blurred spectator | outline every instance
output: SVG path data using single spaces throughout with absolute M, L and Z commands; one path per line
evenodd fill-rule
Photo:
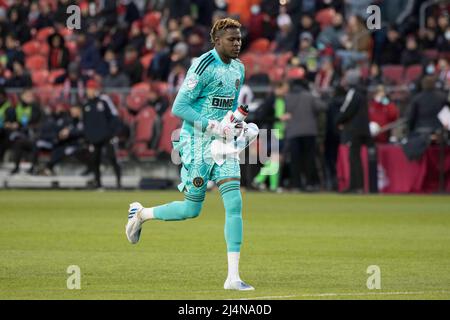
M 179 64 L 175 64 L 168 76 L 168 89 L 169 95 L 174 97 L 180 88 L 185 78 L 186 74 L 186 69 L 184 65 L 177 63 Z
M 286 120 L 286 139 L 288 139 L 288 143 L 291 156 L 290 165 L 290 170 L 292 182 L 292 187 L 296 189 L 303 189 L 307 191 L 318 191 L 320 183 L 316 163 L 316 154 L 317 152 L 316 141 L 318 133 L 318 114 L 326 110 L 326 105 L 320 100 L 312 95 L 308 90 L 308 85 L 305 80 L 300 79 L 291 81 L 290 90 L 286 97 L 286 113 L 281 120 Z M 301 179 L 301 174 L 305 179 L 305 184 L 303 185 Z
M 313 39 L 316 39 L 320 31 L 320 28 L 314 20 L 312 16 L 308 14 L 303 14 L 301 17 L 298 28 L 299 28 L 299 32 L 300 34 L 306 32 L 310 33 L 312 35 Z
M 344 50 L 337 50 L 337 56 L 343 61 L 341 61 L 343 69 L 347 69 L 351 67 L 355 66 L 355 64 L 368 59 L 370 51 L 372 39 L 370 33 L 367 29 L 364 21 L 361 17 L 352 15 L 349 19 L 347 25 L 347 32 L 345 35 L 343 40 Z
M 347 91 L 346 96 L 336 120 L 338 127 L 343 130 L 348 137 L 350 145 L 349 162 L 351 164 L 350 173 L 350 187 L 344 192 L 356 193 L 360 193 L 364 192 L 364 180 L 361 156 L 361 146 L 366 145 L 369 150 L 369 162 L 376 158 L 376 154 L 374 148 L 374 144 L 369 131 L 369 121 L 367 101 L 367 91 L 365 87 L 361 85 L 361 78 L 359 69 L 350 69 L 345 74 L 342 84 Z M 375 181 L 370 174 L 369 178 L 371 185 L 371 190 L 373 190 L 372 186 L 377 184 L 375 174 Z
M 103 83 L 103 87 L 108 88 L 125 88 L 130 86 L 130 80 L 127 74 L 126 74 L 120 70 L 119 66 L 117 61 L 114 60 L 109 63 L 109 72 L 107 76 L 103 78 L 102 85 Z
M 143 51 L 145 43 L 145 36 L 142 32 L 142 28 L 141 23 L 140 21 L 135 21 L 131 26 L 131 27 L 128 40 L 128 44 L 136 48 L 139 53 Z
M 408 124 L 411 132 L 422 133 L 430 135 L 431 134 L 441 127 L 441 125 L 437 117 L 437 115 L 446 103 L 447 99 L 445 94 L 435 88 L 435 82 L 436 80 L 434 76 L 425 76 L 422 81 L 422 92 L 421 92 L 414 96 L 411 102 L 408 117 Z
M 446 53 L 450 53 L 450 26 L 448 26 L 443 34 L 439 35 L 436 42 L 437 42 L 437 48 L 439 51 L 440 52 Z
M 139 55 L 137 49 L 130 45 L 126 47 L 125 51 L 123 68 L 125 74 L 129 77 L 131 85 L 138 83 L 142 81 L 143 71 L 143 67 L 139 59 Z
M 317 49 L 313 47 L 313 37 L 311 33 L 307 32 L 303 32 L 300 36 L 300 42 L 299 49 L 298 53 L 299 63 L 306 66 L 306 71 L 314 77 L 318 69 L 318 53 Z
M 436 32 L 437 26 L 435 18 L 432 16 L 428 16 L 430 17 L 427 17 L 425 29 L 422 29 L 418 31 L 418 37 L 420 49 L 424 50 L 431 49 L 435 49 L 436 47 L 436 43 L 437 37 Z
M 147 99 L 148 105 L 149 105 L 154 108 L 157 113 L 161 118 L 167 109 L 169 105 L 169 102 L 166 96 L 159 92 L 157 85 L 156 86 L 155 84 L 151 86 L 149 91 L 147 95 Z
M 15 174 L 19 172 L 21 161 L 27 153 L 32 153 L 34 146 L 34 140 L 37 133 L 39 123 L 41 119 L 41 113 L 40 108 L 35 99 L 31 89 L 25 89 L 22 93 L 16 107 L 12 107 L 13 112 L 7 110 L 7 117 L 6 122 L 10 123 L 9 127 L 13 130 L 10 135 L 10 139 L 14 145 L 12 145 L 14 164 L 15 164 L 14 168 L 11 172 L 11 174 Z
M 9 136 L 11 132 L 11 128 L 9 127 L 11 123 L 6 121 L 8 118 L 7 111 L 11 113 L 11 103 L 8 98 L 5 89 L 2 87 L 0 87 L 0 163 L 2 163 L 5 152 L 10 146 Z
M 41 28 L 49 27 L 53 26 L 54 22 L 53 12 L 52 12 L 50 3 L 47 1 L 39 1 L 38 5 L 39 7 L 39 14 L 33 26 L 35 28 L 38 30 L 43 29 Z
M 30 28 L 29 28 L 27 19 L 26 12 L 22 12 L 18 8 L 13 6 L 9 9 L 8 13 L 8 17 L 10 29 L 10 33 L 11 32 L 16 35 L 18 40 L 22 44 L 30 40 L 31 38 Z
M 79 105 L 72 105 L 70 108 L 70 112 L 68 116 L 61 116 L 56 119 L 56 124 L 55 128 L 56 134 L 56 138 L 55 145 L 51 153 L 50 161 L 47 163 L 46 167 L 43 171 L 44 175 L 54 175 L 54 167 L 68 157 L 72 156 L 76 158 L 87 166 L 89 165 L 88 160 L 87 148 L 85 144 L 82 117 L 82 111 Z
M 375 63 L 374 63 L 370 65 L 368 77 L 367 82 L 368 87 L 375 86 L 382 84 L 383 82 L 381 70 L 379 65 Z
M 61 69 L 59 68 L 67 69 L 68 65 L 70 61 L 69 51 L 65 46 L 65 40 L 59 33 L 55 33 L 48 37 L 48 41 L 50 49 L 48 56 L 48 64 L 49 70 L 56 69 Z
M 398 120 L 399 116 L 399 111 L 397 107 L 389 98 L 386 93 L 384 86 L 380 85 L 377 88 L 373 98 L 369 103 L 369 121 L 377 124 L 381 129 L 385 126 Z M 391 134 L 391 130 L 387 130 L 389 131 L 381 132 L 375 135 L 372 134 L 376 143 L 388 143 Z
M 189 53 L 189 49 L 188 45 L 184 42 L 179 42 L 173 47 L 173 51 L 171 57 L 171 65 L 177 64 L 181 64 L 187 68 L 189 68 L 188 67 L 190 63 Z M 167 79 L 168 78 L 164 79 L 166 81 Z
M 338 12 L 333 16 L 332 25 L 327 27 L 320 32 L 318 36 L 317 41 L 320 50 L 326 47 L 331 47 L 335 52 L 342 47 L 342 40 L 344 36 L 345 32 L 343 25 L 343 17 L 341 13 Z
M 97 67 L 101 65 L 101 58 L 100 53 L 96 45 L 94 40 L 83 33 L 78 33 L 76 38 L 79 56 L 80 62 L 79 60 L 79 65 L 82 73 L 87 73 L 85 74 L 92 75 L 96 71 Z
M 160 80 L 165 81 L 170 73 L 170 67 L 171 63 L 170 52 L 169 48 L 166 45 L 165 40 L 161 39 L 157 40 L 155 50 L 155 54 L 149 67 L 147 73 L 150 79 L 156 80 Z
M 277 18 L 277 24 L 279 29 L 276 35 L 275 40 L 276 45 L 275 52 L 280 53 L 290 51 L 294 51 L 295 45 L 296 36 L 295 31 L 293 28 L 291 17 L 285 13 L 281 13 Z
M 75 4 L 75 1 L 69 0 L 58 0 L 57 7 L 54 16 L 55 23 L 62 24 L 60 25 L 65 25 L 68 17 L 67 10 L 67 8 L 71 5 Z
M 337 191 L 338 187 L 336 163 L 337 163 L 338 154 L 338 150 L 340 142 L 340 132 L 336 125 L 340 110 L 345 98 L 346 93 L 343 87 L 339 84 L 337 84 L 336 89 L 328 105 L 328 108 L 326 114 L 325 135 L 324 144 L 324 166 L 325 170 L 324 174 L 325 178 L 325 185 L 327 190 Z
M 286 103 L 285 99 L 290 87 L 287 82 L 283 81 L 275 84 L 274 93 L 270 93 L 261 106 L 257 110 L 258 117 L 257 118 L 262 128 L 270 128 L 270 133 L 269 137 L 275 136 L 278 144 L 278 151 L 272 144 L 272 140 L 267 141 L 268 145 L 264 146 L 270 150 L 270 159 L 267 160 L 257 175 L 253 178 L 252 186 L 257 189 L 261 190 L 265 189 L 265 184 L 268 179 L 269 181 L 269 190 L 274 192 L 279 191 L 279 187 L 281 180 L 284 157 L 283 157 L 285 133 L 286 120 L 289 118 L 286 115 Z
M 320 68 L 315 77 L 314 86 L 315 90 L 323 97 L 321 98 L 327 97 L 334 89 L 338 80 L 338 75 L 334 69 L 333 61 L 330 57 L 325 57 L 321 59 Z
M 13 67 L 13 63 L 17 61 L 24 65 L 25 61 L 25 56 L 20 46 L 20 44 L 18 40 L 14 34 L 10 33 L 9 32 L 6 36 L 5 41 L 6 48 L 5 52 L 7 59 L 7 68 L 11 70 Z
M 381 57 L 379 62 L 381 66 L 382 65 L 400 64 L 401 60 L 401 52 L 403 52 L 404 46 L 402 38 L 401 40 L 400 34 L 396 28 L 390 25 L 387 32 L 387 38 L 381 51 Z
M 85 77 L 81 75 L 80 71 L 79 66 L 76 62 L 71 62 L 68 67 L 67 72 L 61 76 L 55 79 L 55 84 L 63 84 L 62 98 L 70 104 L 80 104 L 84 102 L 85 96 Z
M 23 64 L 19 61 L 15 61 L 14 63 L 13 61 L 13 68 L 11 77 L 8 79 L 5 86 L 11 88 L 27 88 L 32 86 L 32 82 L 31 77 L 28 71 L 24 68 Z
M 444 58 L 440 58 L 438 61 L 437 68 L 438 80 L 440 83 L 441 88 L 445 90 L 449 90 L 450 88 L 450 67 L 449 62 L 448 60 Z
M 100 167 L 102 160 L 102 154 L 105 149 L 108 158 L 112 165 L 116 176 L 117 187 L 121 188 L 121 169 L 117 161 L 116 152 L 116 143 L 114 138 L 117 135 L 120 128 L 120 122 L 118 116 L 118 112 L 108 95 L 100 95 L 101 86 L 97 81 L 90 79 L 86 85 L 86 92 L 88 100 L 83 106 L 83 124 L 85 136 L 87 140 L 92 146 L 92 166 L 95 176 L 95 188 L 102 188 Z
M 406 50 L 403 51 L 401 57 L 401 64 L 405 66 L 415 65 L 416 64 L 420 64 L 423 62 L 423 58 L 419 49 L 418 46 L 416 39 L 414 36 L 409 36 L 406 41 Z

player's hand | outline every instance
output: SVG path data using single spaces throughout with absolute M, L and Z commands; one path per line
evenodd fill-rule
M 219 122 L 216 120 L 209 120 L 208 125 L 206 129 L 206 131 L 212 135 L 220 137 L 227 139 L 227 140 L 239 135 L 242 129 L 242 125 L 240 125 L 237 123 L 223 123 Z
M 232 111 L 228 111 L 227 113 L 220 123 L 221 123 L 221 125 L 227 132 L 226 138 L 231 138 L 239 136 L 242 132 L 243 128 L 243 124 L 242 121 L 236 122 L 235 123 L 232 119 L 234 118 L 233 113 Z

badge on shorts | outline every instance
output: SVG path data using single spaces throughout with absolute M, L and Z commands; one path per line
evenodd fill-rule
M 239 89 L 240 83 L 240 79 L 236 79 L 235 86 L 237 91 Z
M 203 186 L 204 185 L 204 181 L 202 177 L 197 177 L 193 179 L 193 185 L 198 188 Z

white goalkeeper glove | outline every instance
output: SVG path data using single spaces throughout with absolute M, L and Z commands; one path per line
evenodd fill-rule
M 219 137 L 226 138 L 224 139 L 229 140 L 235 137 L 235 136 L 239 136 L 242 130 L 242 124 L 236 123 L 231 122 L 222 120 L 222 122 L 218 122 L 217 120 L 209 120 L 208 123 L 206 130 L 209 134 Z

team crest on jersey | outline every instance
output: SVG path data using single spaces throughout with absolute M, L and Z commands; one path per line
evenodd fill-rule
M 98 102 L 96 106 L 98 111 L 101 112 L 105 111 L 104 110 L 104 105 L 100 102 Z
M 237 91 L 239 89 L 240 83 L 240 79 L 236 79 L 235 86 Z
M 193 185 L 198 188 L 202 187 L 204 184 L 204 179 L 201 177 L 197 177 L 193 179 Z

